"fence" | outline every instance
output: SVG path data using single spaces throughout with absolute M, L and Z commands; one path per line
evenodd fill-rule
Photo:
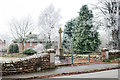
M 90 63 L 99 62 L 101 61 L 101 55 L 89 55 L 91 56 L 87 55 L 82 55 L 80 56 L 72 56 L 74 57 L 70 56 L 66 56 L 64 57 L 66 58 L 61 60 L 57 63 L 58 59 L 59 61 L 59 57 L 55 57 L 58 58 L 56 61 L 56 64 L 67 64 L 78 63 L 87 63 L 92 62 Z

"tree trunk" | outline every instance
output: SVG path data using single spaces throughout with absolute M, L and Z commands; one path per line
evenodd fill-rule
M 24 42 L 22 42 L 22 52 L 24 49 Z
M 22 42 L 22 52 L 24 49 L 25 39 L 23 39 Z
M 119 49 L 119 30 L 115 29 L 113 31 L 112 29 L 112 33 L 113 43 L 113 49 Z
M 49 43 L 50 42 L 51 42 L 50 38 L 50 34 L 48 34 Z

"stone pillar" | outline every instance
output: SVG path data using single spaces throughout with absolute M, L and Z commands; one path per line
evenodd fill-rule
M 55 50 L 53 49 L 47 49 L 47 51 L 45 51 L 49 54 L 50 58 L 50 68 L 55 68 Z
M 59 31 L 59 40 L 58 51 L 58 55 L 62 58 L 64 55 L 63 48 L 60 46 L 62 46 L 61 41 L 62 41 L 61 38 L 61 33 L 63 32 L 60 26 L 58 33 Z
M 110 51 L 106 48 L 103 48 L 101 51 L 102 60 L 109 59 L 109 52 L 107 51 Z

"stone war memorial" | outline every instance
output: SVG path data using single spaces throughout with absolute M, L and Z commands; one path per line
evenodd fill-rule
M 67 1 L 68 6 L 62 6 L 66 4 L 65 0 L 61 0 L 57 3 L 53 0 L 46 0 L 46 2 L 42 2 L 42 0 L 36 0 L 38 1 L 31 0 L 26 2 L 22 0 L 16 3 L 14 0 L 7 2 L 3 2 L 0 8 L 6 11 L 2 11 L 4 20 L 1 19 L 1 26 L 0 41 L 0 76 L 2 80 L 22 80 L 49 79 L 66 78 L 73 78 L 72 80 L 76 80 L 74 78 L 81 79 L 85 78 L 85 80 L 89 78 L 92 79 L 92 78 L 99 79 L 99 78 L 104 80 L 108 79 L 109 80 L 114 80 L 112 79 L 118 80 L 119 75 L 118 73 L 120 69 L 120 0 L 98 0 L 86 2 L 87 0 L 82 1 L 78 0 Z M 13 14 L 7 14 L 7 18 L 5 13 L 9 13 L 9 8 Z M 9 3 L 6 7 L 4 3 Z M 26 5 L 25 8 L 20 5 Z M 19 14 L 17 10 L 21 12 Z M 10 23 L 7 26 L 6 23 Z M 14 5 L 14 3 L 17 4 L 19 5 Z M 4 30 L 1 29 L 4 28 Z
M 61 35 L 63 31 L 62 30 L 60 26 L 58 33 L 59 33 L 59 39 L 58 48 L 57 55 L 58 55 L 60 59 L 64 59 L 64 50 L 63 50 L 61 41 L 62 41 Z

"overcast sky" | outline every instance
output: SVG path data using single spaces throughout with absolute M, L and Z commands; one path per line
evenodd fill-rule
M 39 14 L 48 6 L 51 4 L 53 4 L 56 10 L 57 9 L 61 9 L 61 12 L 60 13 L 62 17 L 61 22 L 62 26 L 64 26 L 65 22 L 66 22 L 72 18 L 76 17 L 77 16 L 78 16 L 79 9 L 80 9 L 82 5 L 87 4 L 94 4 L 96 0 L 0 0 L 0 34 L 9 33 L 9 24 L 8 26 L 9 21 L 13 18 L 18 18 L 18 19 L 28 16 L 28 15 L 31 16 L 35 23 L 36 22 L 37 22 Z

